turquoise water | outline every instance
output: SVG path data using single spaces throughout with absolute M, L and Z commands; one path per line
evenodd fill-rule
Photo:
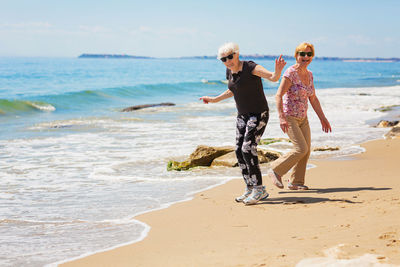
M 178 103 L 192 102 L 194 98 L 207 94 L 217 94 L 227 86 L 220 82 L 224 79 L 225 71 L 221 63 L 216 60 L 196 60 L 156 59 L 147 60 L 91 59 L 0 58 L 0 109 L 4 115 L 10 115 L 40 111 L 29 103 L 36 103 L 45 109 L 47 105 L 54 106 L 57 114 L 64 114 L 76 112 L 89 112 L 89 114 L 103 114 L 128 105 L 172 101 Z M 314 73 L 316 87 L 323 89 L 327 88 L 389 86 L 398 85 L 400 79 L 399 62 L 387 63 L 369 62 L 365 63 L 360 62 L 321 61 L 315 60 L 310 68 Z M 273 61 L 267 60 L 260 60 L 256 62 L 260 64 L 273 71 Z M 267 91 L 276 91 L 276 84 L 267 83 L 263 83 Z M 286 67 L 295 63 L 290 60 Z
M 165 167 L 169 159 L 184 159 L 200 144 L 219 146 L 232 145 L 235 139 L 235 105 L 232 99 L 216 104 L 204 105 L 197 99 L 204 95 L 217 95 L 226 90 L 224 66 L 217 60 L 139 59 L 10 58 L 0 58 L 0 216 L 0 266 L 41 266 L 142 239 L 149 229 L 145 224 L 131 219 L 134 215 L 163 207 L 188 198 L 196 191 L 240 177 L 239 170 L 226 168 L 198 169 L 188 172 L 168 172 Z M 363 152 L 358 143 L 382 137 L 386 130 L 370 126 L 388 114 L 377 111 L 380 106 L 400 105 L 400 63 L 315 61 L 309 66 L 313 72 L 318 97 L 333 128 L 333 134 L 323 134 L 314 112 L 309 111 L 314 146 L 339 146 L 341 151 L 312 153 L 313 158 L 346 155 Z M 264 81 L 265 92 L 271 109 L 271 118 L 264 137 L 286 137 L 280 130 L 273 96 L 280 84 Z M 172 101 L 176 106 L 150 108 L 127 113 L 120 110 L 128 106 Z M 265 148 L 286 152 L 291 146 L 275 143 Z M 273 60 L 254 60 L 269 70 L 273 70 Z M 295 62 L 289 61 L 286 68 Z

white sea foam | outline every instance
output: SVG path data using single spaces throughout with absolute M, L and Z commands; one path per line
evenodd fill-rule
M 371 254 L 365 254 L 359 257 L 348 259 L 343 259 L 339 257 L 343 243 L 337 246 L 326 250 L 324 253 L 326 257 L 322 257 L 305 259 L 301 260 L 300 262 L 296 264 L 296 267 L 362 267 L 399 267 L 399 265 L 394 265 L 383 262 L 378 259 L 382 256 Z
M 27 131 L 50 132 L 49 136 L 0 140 L 0 185 L 3 204 L 0 208 L 1 220 L 10 220 L 0 224 L 0 239 L 3 249 L 18 264 L 23 252 L 38 260 L 32 266 L 40 266 L 47 262 L 80 255 L 83 245 L 90 251 L 97 251 L 126 242 L 131 243 L 144 237 L 148 228 L 132 219 L 131 225 L 125 219 L 137 214 L 164 207 L 166 203 L 171 203 L 188 198 L 187 192 L 197 191 L 218 184 L 239 174 L 239 170 L 218 168 L 210 169 L 196 169 L 190 172 L 167 172 L 166 167 L 167 161 L 172 158 L 184 159 L 200 144 L 216 146 L 235 145 L 235 102 L 231 99 L 217 104 L 203 104 L 199 101 L 168 108 L 129 114 L 116 115 L 112 117 L 92 117 L 40 123 L 28 128 Z M 399 103 L 400 93 L 398 87 L 318 90 L 317 94 L 334 130 L 331 134 L 323 133 L 318 119 L 310 107 L 309 119 L 312 131 L 312 146 L 337 146 L 341 150 L 332 152 L 313 152 L 312 157 L 340 156 L 363 152 L 358 144 L 372 139 L 381 138 L 386 129 L 372 127 L 365 121 L 377 121 L 385 114 L 375 110 L 380 107 Z M 263 137 L 286 137 L 280 129 L 274 99 L 269 94 L 270 119 Z M 32 226 L 24 230 L 33 236 L 40 236 L 46 250 L 36 252 L 37 238 L 26 239 L 26 234 L 13 220 L 47 222 L 43 227 Z M 285 152 L 291 149 L 291 143 L 275 143 L 263 147 Z M 24 251 L 18 251 L 20 244 L 27 241 Z M 73 243 L 83 238 L 87 243 Z M 54 224 L 55 220 L 65 224 Z M 0 266 L 8 263 L 0 261 Z
M 30 106 L 39 110 L 50 112 L 55 111 L 56 109 L 55 107 L 50 104 L 44 103 L 39 103 L 35 102 L 25 101 L 26 104 Z

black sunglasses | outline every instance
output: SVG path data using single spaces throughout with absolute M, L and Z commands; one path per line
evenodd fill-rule
M 305 57 L 307 54 L 308 57 L 312 57 L 313 56 L 313 52 L 298 52 L 298 53 L 301 57 Z
M 233 59 L 233 55 L 236 53 L 233 53 L 225 57 L 221 57 L 220 59 L 222 62 L 226 62 L 228 58 L 229 60 Z

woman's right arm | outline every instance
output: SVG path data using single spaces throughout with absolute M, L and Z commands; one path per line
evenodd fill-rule
M 287 122 L 286 117 L 283 111 L 283 103 L 282 99 L 290 87 L 291 86 L 291 82 L 288 77 L 283 77 L 278 90 L 276 96 L 275 96 L 278 113 L 279 114 L 280 126 L 283 132 L 285 133 L 288 131 L 288 127 L 289 127 Z
M 227 90 L 218 96 L 214 97 L 205 96 L 201 97 L 200 98 L 201 101 L 202 99 L 205 104 L 211 103 L 215 103 L 231 97 L 233 96 L 233 92 L 231 90 L 227 89 Z

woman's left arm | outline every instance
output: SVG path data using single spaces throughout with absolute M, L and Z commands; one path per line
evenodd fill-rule
M 267 70 L 263 67 L 261 65 L 257 65 L 252 72 L 252 74 L 258 76 L 262 78 L 265 78 L 273 82 L 277 82 L 279 79 L 281 75 L 283 69 L 286 64 L 286 63 L 282 57 L 282 55 L 277 59 L 275 61 L 275 72 L 273 72 L 273 73 Z
M 331 127 L 329 122 L 325 116 L 319 101 L 315 93 L 313 95 L 309 97 L 310 102 L 313 108 L 320 120 L 322 126 L 322 130 L 327 133 L 332 131 Z

